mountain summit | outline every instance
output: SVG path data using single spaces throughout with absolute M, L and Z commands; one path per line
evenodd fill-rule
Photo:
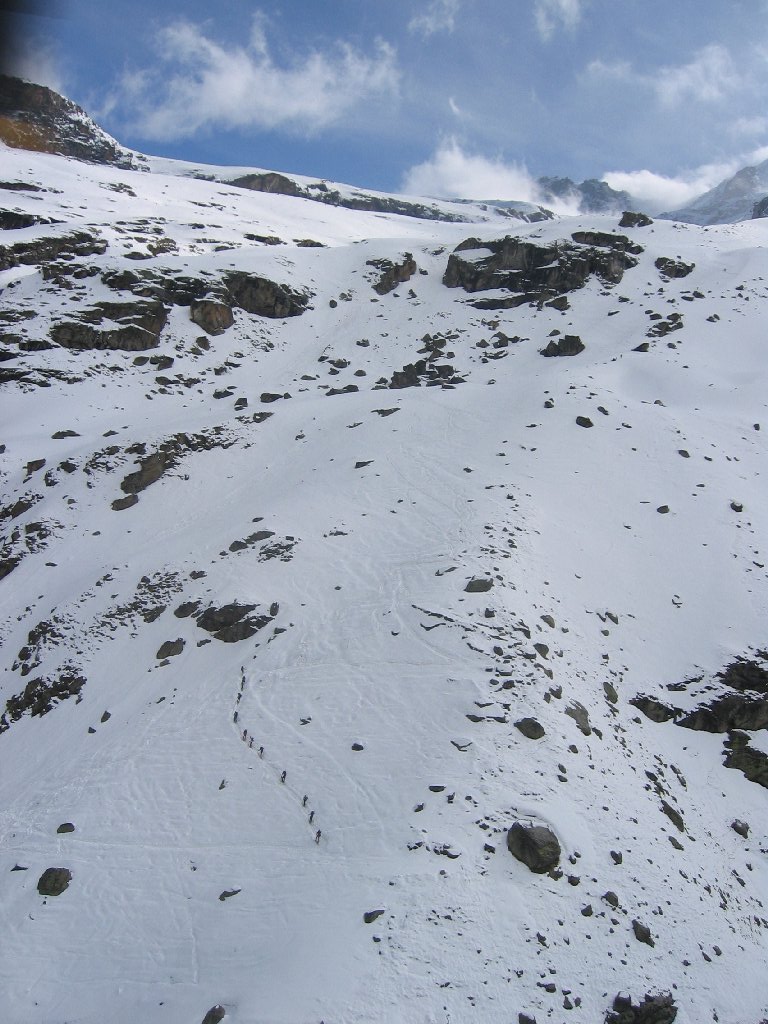
M 57 154 L 0 146 L 0 391 L 0 933 L 3 938 L 0 1020 L 20 1024 L 382 1024 L 545 1024 L 760 1024 L 767 1019 L 768 850 L 768 521 L 765 514 L 767 221 L 701 229 L 626 212 L 531 220 L 489 206 L 408 199 L 412 209 L 376 209 L 310 199 L 316 179 L 294 177 L 296 195 L 236 183 L 264 169 L 208 167 L 133 155 L 134 165 Z M 354 200 L 353 187 L 325 181 L 326 191 Z

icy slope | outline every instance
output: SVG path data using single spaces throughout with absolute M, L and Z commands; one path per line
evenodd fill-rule
M 702 230 L 665 223 L 618 232 L 616 218 L 590 217 L 531 225 L 439 223 L 330 206 L 167 174 L 124 171 L 4 150 L 4 181 L 40 188 L 5 192 L 7 208 L 57 222 L 2 233 L 2 505 L 0 809 L 0 1018 L 13 1024 L 196 1023 L 215 1005 L 240 1024 L 425 1022 L 604 1021 L 620 991 L 639 1004 L 646 994 L 670 992 L 680 1023 L 758 1024 L 768 1013 L 765 985 L 767 867 L 764 786 L 723 765 L 727 744 L 747 736 L 758 780 L 766 731 L 683 729 L 681 716 L 732 687 L 716 675 L 741 656 L 757 666 L 742 710 L 759 726 L 766 604 L 764 479 L 766 224 Z M 507 851 L 507 832 L 518 821 L 551 827 L 562 849 L 556 869 L 537 875 Z M 475 291 L 443 284 L 450 253 L 472 234 L 477 238 L 458 255 L 464 280 L 499 286 Z M 511 233 L 531 246 L 525 270 L 485 245 Z M 617 271 L 616 245 L 580 232 L 624 233 L 635 251 Z M 48 867 L 69 871 L 60 895 L 41 896 L 37 883 Z M 544 358 L 540 351 L 576 334 L 585 348 L 576 355 Z

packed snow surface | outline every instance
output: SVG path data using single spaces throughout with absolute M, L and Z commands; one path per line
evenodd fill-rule
M 19 263 L 1 271 L 3 565 L 14 563 L 0 583 L 1 710 L 9 700 L 0 743 L 0 1016 L 7 1024 L 196 1024 L 216 1005 L 236 1024 L 516 1024 L 520 1012 L 539 1022 L 602 1023 L 617 994 L 673 993 L 679 1024 L 758 1024 L 768 1015 L 766 787 L 723 765 L 725 735 L 652 720 L 629 701 L 642 694 L 686 711 L 720 691 L 719 672 L 739 658 L 761 660 L 766 642 L 766 314 L 768 294 L 768 221 L 704 229 L 665 221 L 630 230 L 597 215 L 522 225 L 485 211 L 479 224 L 450 224 L 344 209 L 177 175 L 168 160 L 148 174 L 3 149 L 3 181 L 40 187 L 1 193 L 5 208 L 60 222 L 1 232 L 0 250 L 81 231 L 107 244 L 104 252 Z M 62 347 L 49 339 L 97 303 L 143 302 L 119 274 L 210 281 L 212 293 L 231 270 L 259 276 L 307 298 L 305 312 L 276 319 L 234 307 L 234 325 L 209 336 L 190 317 L 190 305 L 169 303 L 157 346 L 131 351 Z M 578 231 L 624 233 L 642 248 L 617 284 L 592 274 L 560 310 L 539 302 L 483 310 L 474 300 L 505 297 L 505 287 L 474 293 L 442 284 L 450 252 L 474 234 L 468 266 L 489 255 L 484 243 L 510 234 L 543 248 Z M 549 826 L 563 850 L 557 871 L 535 874 L 506 849 L 514 822 Z M 122 483 L 159 450 L 174 456 L 128 508 Z M 32 681 L 75 680 L 70 697 L 54 689 L 45 713 L 15 703 Z M 204 611 L 249 605 L 242 638 L 210 632 Z M 417 272 L 383 295 L 372 287 L 411 253 Z M 540 351 L 563 335 L 578 335 L 586 348 L 574 357 L 544 358 Z M 72 874 L 60 895 L 40 895 L 37 880 L 51 866 Z M 393 375 L 418 362 L 450 368 L 392 388 Z M 680 279 L 659 272 L 659 256 L 694 268 Z M 532 717 L 544 732 L 531 740 L 514 724 Z M 765 757 L 765 731 L 746 735 Z

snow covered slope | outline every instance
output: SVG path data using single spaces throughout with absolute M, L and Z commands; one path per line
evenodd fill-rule
M 3 149 L 3 206 L 25 222 L 0 237 L 2 547 L 0 551 L 0 1020 L 13 1024 L 212 1024 L 429 1024 L 634 1021 L 757 1024 L 767 1016 L 768 899 L 765 436 L 768 222 L 705 229 L 664 222 L 628 228 L 601 216 L 515 224 L 486 210 L 469 226 L 340 207 L 162 172 L 146 173 Z M 526 840 L 530 867 L 508 850 Z

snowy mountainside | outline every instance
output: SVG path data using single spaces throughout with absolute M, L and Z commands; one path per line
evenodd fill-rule
M 710 229 L 595 215 L 524 224 L 478 209 L 475 224 L 443 222 L 330 205 L 193 178 L 169 165 L 146 173 L 3 149 L 4 207 L 33 220 L 0 236 L 1 517 L 0 674 L 0 1018 L 10 1024 L 238 1022 L 242 1024 L 620 1022 L 758 1024 L 768 1016 L 763 973 L 768 937 L 766 568 L 764 329 L 768 226 L 761 221 Z
M 739 222 L 751 218 L 756 204 L 768 195 L 768 159 L 755 166 L 744 167 L 680 209 L 659 215 L 663 218 L 704 225 Z

